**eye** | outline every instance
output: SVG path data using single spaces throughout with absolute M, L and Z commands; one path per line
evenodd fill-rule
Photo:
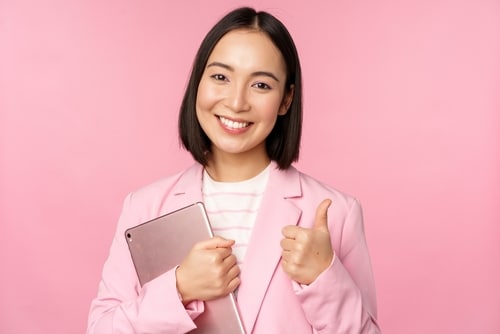
M 217 81 L 227 81 L 227 79 L 224 75 L 220 74 L 216 74 L 209 76 Z
M 253 87 L 255 87 L 259 89 L 265 90 L 269 90 L 272 88 L 267 84 L 262 82 L 258 82 L 254 84 Z

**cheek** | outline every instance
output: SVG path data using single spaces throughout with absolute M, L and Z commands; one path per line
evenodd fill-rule
M 281 103 L 281 99 L 278 95 L 277 97 L 270 98 L 259 101 L 258 108 L 258 109 L 262 111 L 262 117 L 268 119 L 274 119 L 277 117 L 278 113 L 280 110 Z
M 197 110 L 202 109 L 206 109 L 208 102 L 209 98 L 208 97 L 208 93 L 206 89 L 203 85 L 199 84 L 201 85 L 199 86 L 196 98 L 196 106 Z
M 203 78 L 199 85 L 197 94 L 196 103 L 196 108 L 202 111 L 206 111 L 210 109 L 220 100 L 221 92 L 217 88 L 212 85 L 205 84 Z

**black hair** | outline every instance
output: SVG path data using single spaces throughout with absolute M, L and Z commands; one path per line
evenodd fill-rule
M 229 32 L 238 29 L 246 29 L 263 31 L 280 51 L 286 64 L 287 75 L 285 85 L 285 94 L 293 87 L 294 91 L 292 101 L 286 114 L 279 116 L 271 132 L 266 139 L 266 149 L 270 159 L 276 161 L 280 169 L 287 169 L 294 161 L 298 161 L 302 128 L 302 83 L 300 62 L 295 44 L 288 30 L 279 20 L 269 13 L 262 11 L 258 12 L 252 8 L 243 7 L 231 11 L 212 27 L 203 40 L 195 57 L 192 70 L 180 109 L 178 127 L 182 146 L 188 150 L 196 161 L 205 166 L 208 162 L 206 153 L 211 151 L 211 142 L 199 124 L 196 114 L 196 102 L 198 87 L 205 69 L 209 56 L 220 39 Z

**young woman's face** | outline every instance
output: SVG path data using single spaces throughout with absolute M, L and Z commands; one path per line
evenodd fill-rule
M 204 131 L 211 141 L 214 157 L 221 154 L 244 155 L 259 158 L 267 158 L 265 140 L 273 128 L 278 116 L 286 113 L 292 100 L 293 90 L 285 90 L 286 74 L 286 65 L 280 52 L 264 33 L 250 30 L 235 30 L 228 33 L 217 43 L 210 56 L 198 87 L 196 106 L 197 117 Z

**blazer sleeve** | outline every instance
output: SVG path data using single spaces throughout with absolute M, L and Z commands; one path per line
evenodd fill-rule
M 329 334 L 340 333 L 361 334 L 373 334 L 380 333 L 380 329 L 376 321 L 377 312 L 374 280 L 364 230 L 361 206 L 354 198 L 350 203 L 343 226 L 340 245 L 336 247 L 336 253 L 331 265 L 310 285 L 304 286 L 293 282 L 295 292 L 304 310 L 305 314 L 315 333 Z M 329 222 L 329 224 L 337 224 L 340 222 Z
M 147 283 L 141 288 L 125 241 L 124 232 L 128 227 L 140 224 L 132 206 L 132 195 L 128 195 L 125 201 L 108 257 L 103 267 L 102 278 L 99 284 L 97 296 L 91 303 L 88 322 L 87 334 L 162 333 L 185 333 L 197 327 L 193 321 L 203 310 L 203 302 L 192 302 L 185 308 L 179 298 L 176 287 L 175 268 Z

